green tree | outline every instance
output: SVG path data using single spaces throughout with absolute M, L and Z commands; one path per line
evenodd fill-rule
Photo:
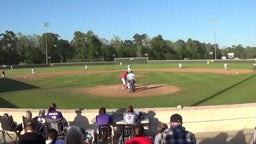
M 18 33 L 17 36 L 17 46 L 20 50 L 21 48 L 21 56 L 20 63 L 31 64 L 37 64 L 44 63 L 45 59 L 44 60 L 44 55 L 41 48 L 40 47 L 40 38 L 42 38 L 38 35 L 26 36 L 20 33 Z
M 84 33 L 77 31 L 74 33 L 74 37 L 72 41 L 71 40 L 71 45 L 74 49 L 74 57 L 75 61 L 80 61 L 86 59 L 87 59 L 88 55 L 86 49 L 86 41 L 85 43 L 86 35 Z
M 136 51 L 137 53 L 137 48 L 135 47 L 133 42 L 130 40 L 125 40 L 122 45 L 123 55 L 124 53 L 123 57 L 136 57 L 137 56 Z
M 24 62 L 27 64 L 40 64 L 45 62 L 45 57 L 40 48 L 36 47 L 29 47 L 25 50 L 27 50 L 26 53 L 26 57 Z
M 114 47 L 110 45 L 110 42 L 109 41 L 105 39 L 101 39 L 102 47 L 102 54 L 105 62 L 106 61 L 113 61 L 116 56 L 116 51 Z
M 188 50 L 189 54 L 189 58 L 192 59 L 200 59 L 207 58 L 207 54 L 206 47 L 204 47 L 204 45 L 198 41 L 190 39 L 188 39 L 186 45 L 186 49 Z
M 137 48 L 137 52 L 138 52 L 137 56 L 140 57 L 142 56 L 142 52 L 141 51 L 143 46 L 145 46 L 146 42 L 148 36 L 145 34 L 141 34 L 141 35 L 137 33 L 133 36 L 135 44 Z
M 86 49 L 88 52 L 88 59 L 91 60 L 97 59 L 98 60 L 102 58 L 102 44 L 98 37 L 99 36 L 93 35 L 95 34 L 91 31 L 88 31 L 86 35 L 85 34 Z
M 25 53 L 27 49 L 28 46 L 27 43 L 29 41 L 27 37 L 28 36 L 26 36 L 21 33 L 17 33 L 17 46 L 20 50 L 21 51 L 20 56 L 21 56 L 20 61 L 22 61 L 23 62 L 26 57 L 25 58 Z
M 177 55 L 176 51 L 175 51 L 173 46 L 173 42 L 168 40 L 165 40 L 167 44 L 167 46 L 166 50 L 164 54 L 165 58 L 166 59 L 170 60 L 171 59 L 177 59 Z
M 108 45 L 103 45 L 103 55 L 104 61 L 113 61 L 116 56 L 116 54 L 115 50 L 112 46 Z
M 66 40 L 60 39 L 62 40 L 59 40 L 58 46 L 60 53 L 60 62 L 67 62 L 69 59 L 69 62 L 72 58 L 74 54 L 74 50 L 71 46 L 67 40 Z
M 0 34 L 1 43 L 1 59 L 0 64 L 18 64 L 20 60 L 21 56 L 21 51 L 17 46 L 17 38 L 15 33 L 11 31 L 5 31 L 5 33 Z
M 174 45 L 174 50 L 175 50 L 177 55 L 177 59 L 183 59 L 189 56 L 188 52 L 186 48 L 186 44 L 183 40 L 179 40 L 175 42 Z
M 156 37 L 152 38 L 151 44 L 151 48 L 152 48 L 150 53 L 150 57 L 154 59 L 161 60 L 163 60 L 171 57 L 170 54 L 171 56 L 172 49 L 162 37 L 163 36 L 159 35 Z
M 210 43 L 206 44 L 205 45 L 207 55 L 206 53 L 207 56 L 205 57 L 208 59 L 214 59 L 214 49 Z
M 245 50 L 246 57 L 244 58 L 249 59 L 256 58 L 256 48 L 248 47 L 246 47 Z
M 116 52 L 115 55 L 115 57 L 124 57 L 125 56 L 124 52 L 122 48 L 123 42 L 118 36 L 114 36 L 111 40 L 110 42 L 110 46 L 114 48 Z
M 60 62 L 61 58 L 60 54 L 61 52 L 60 48 L 58 46 L 59 41 L 58 38 L 59 37 L 58 34 L 50 33 L 44 33 L 41 38 L 40 43 L 41 41 L 41 46 L 44 51 L 44 52 L 46 56 L 46 47 L 47 49 L 47 53 L 49 62 Z

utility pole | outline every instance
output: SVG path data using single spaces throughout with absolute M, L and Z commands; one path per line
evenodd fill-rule
M 217 50 L 216 37 L 215 24 L 216 24 L 218 20 L 216 18 L 212 18 L 214 19 L 211 19 L 211 23 L 213 24 L 214 28 L 214 38 L 215 52 L 215 61 L 217 58 L 217 54 L 216 56 Z
M 48 64 L 48 50 L 47 37 L 47 28 L 49 25 L 49 23 L 48 22 L 44 22 L 43 25 L 46 29 L 46 47 L 45 52 L 46 56 L 45 60 L 46 58 L 46 64 Z

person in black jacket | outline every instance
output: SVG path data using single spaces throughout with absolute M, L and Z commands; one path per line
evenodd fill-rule
M 25 128 L 25 132 L 24 134 L 20 136 L 18 144 L 45 144 L 46 141 L 44 137 L 41 135 L 37 133 L 38 123 L 37 119 L 33 118 L 34 119 L 28 120 L 27 127 Z

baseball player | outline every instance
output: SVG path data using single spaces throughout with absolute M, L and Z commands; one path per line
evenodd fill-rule
M 128 72 L 129 71 L 125 71 L 121 76 L 122 85 L 122 89 L 125 89 L 126 87 L 126 80 Z
M 35 69 L 33 67 L 31 70 L 32 75 L 35 75 Z
M 228 68 L 228 64 L 226 63 L 224 63 L 224 69 L 227 70 Z
M 182 68 L 182 64 L 180 62 L 179 64 L 179 68 L 181 69 Z
M 5 78 L 5 71 L 6 70 L 2 69 L 2 78 Z
M 130 72 L 131 70 L 131 65 L 127 65 L 127 71 Z
M 84 67 L 85 71 L 87 71 L 88 67 L 86 63 Z

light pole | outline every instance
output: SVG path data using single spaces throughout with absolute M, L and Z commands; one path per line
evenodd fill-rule
M 48 49 L 47 44 L 48 46 L 47 41 L 47 28 L 49 25 L 49 23 L 48 22 L 44 22 L 43 25 L 46 29 L 46 36 L 45 34 L 46 38 L 46 51 L 45 49 L 46 57 L 46 64 L 48 64 Z
M 214 26 L 214 38 L 215 52 L 215 61 L 217 59 L 216 54 L 217 45 L 216 44 L 216 38 L 215 25 L 216 24 L 218 20 L 214 18 L 210 20 L 212 21 L 211 22 Z

